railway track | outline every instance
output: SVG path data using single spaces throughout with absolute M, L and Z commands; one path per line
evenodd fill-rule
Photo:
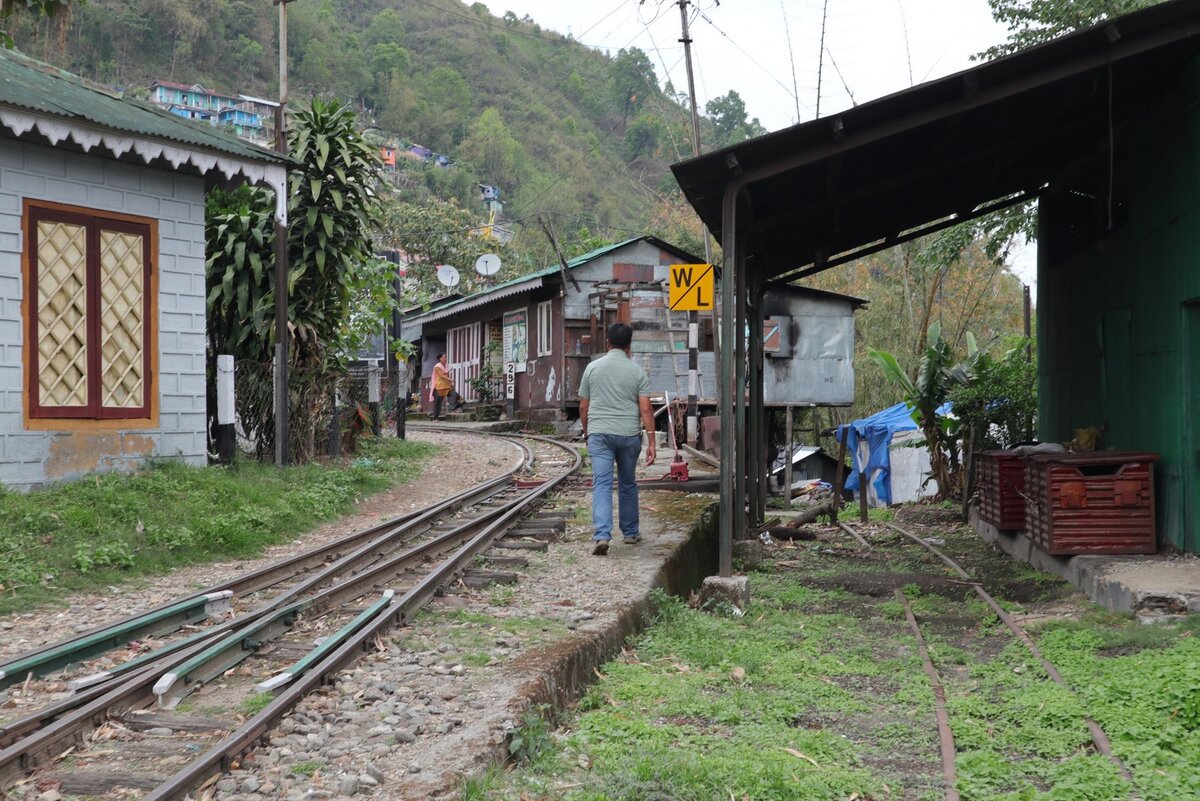
M 582 461 L 579 452 L 544 438 L 506 436 L 520 456 L 506 473 L 423 510 L 411 512 L 178 600 L 23 654 L 0 665 L 0 686 L 21 685 L 26 703 L 37 686 L 48 687 L 41 704 L 0 725 L 0 782 L 13 798 L 13 788 L 61 785 L 63 794 L 101 795 L 118 788 L 152 799 L 181 799 L 227 771 L 300 701 L 377 643 L 383 631 L 402 625 L 443 589 L 488 566 L 521 560 L 507 549 L 529 544 L 505 538 L 532 526 L 526 533 L 541 534 L 558 521 L 527 522 L 549 493 L 578 471 Z M 178 714 L 175 708 L 195 693 L 202 692 L 205 715 Z M 138 643 L 142 650 L 131 656 L 129 644 Z M 153 732 L 154 738 L 142 738 L 133 732 Z
M 916 641 L 918 653 L 934 697 L 934 711 L 938 729 L 939 753 L 946 801 L 959 801 L 960 795 L 956 787 L 956 748 L 947 701 L 946 686 L 931 655 L 919 620 L 902 586 L 893 588 L 893 597 L 903 607 L 906 625 Z M 1054 683 L 1074 693 L 1057 668 L 1045 657 L 1032 638 L 1019 623 L 984 586 L 956 561 L 927 539 L 895 523 L 887 522 L 883 526 L 906 542 L 921 548 L 941 562 L 961 583 L 969 588 L 1000 620 L 1014 639 L 1026 648 Z M 1096 753 L 1107 758 L 1131 788 L 1129 798 L 1139 801 L 1141 797 L 1137 792 L 1129 769 L 1114 752 L 1108 737 L 1100 726 L 1090 716 L 1082 715 Z M 866 550 L 873 550 L 874 546 L 857 527 L 841 521 L 837 527 L 852 537 Z

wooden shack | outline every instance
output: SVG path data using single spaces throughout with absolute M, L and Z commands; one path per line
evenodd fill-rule
M 653 236 L 643 236 L 597 249 L 558 265 L 500 283 L 488 289 L 404 319 L 400 336 L 419 345 L 413 373 L 420 376 L 418 385 L 422 408 L 429 409 L 429 381 L 439 353 L 446 353 L 456 388 L 468 402 L 506 403 L 506 365 L 513 365 L 513 411 L 519 417 L 547 421 L 571 419 L 578 414 L 578 384 L 586 363 L 605 352 L 605 330 L 612 322 L 626 322 L 635 329 L 631 355 L 647 370 L 654 396 L 686 397 L 688 380 L 687 312 L 669 312 L 667 284 L 669 264 L 697 264 L 703 260 Z M 699 397 L 711 404 L 715 396 L 716 370 L 713 356 L 711 320 L 706 312 L 700 319 Z

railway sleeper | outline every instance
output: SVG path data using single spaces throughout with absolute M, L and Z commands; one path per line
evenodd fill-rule
M 462 575 L 462 580 L 465 585 L 473 589 L 481 589 L 494 584 L 500 584 L 509 585 L 517 583 L 520 577 L 518 573 L 504 571 L 469 569 Z

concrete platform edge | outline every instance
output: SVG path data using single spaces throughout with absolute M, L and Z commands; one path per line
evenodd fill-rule
M 1145 560 L 1145 557 L 1102 556 L 1098 555 L 1053 556 L 1019 532 L 1000 530 L 979 518 L 977 509 L 973 508 L 970 514 L 970 524 L 984 541 L 997 546 L 1014 558 L 1024 561 L 1037 569 L 1063 578 L 1082 592 L 1094 603 L 1114 612 L 1139 612 L 1147 610 L 1158 613 L 1163 605 L 1163 600 L 1176 601 L 1195 610 L 1199 597 L 1182 596 L 1174 590 L 1155 588 L 1152 583 L 1145 586 L 1132 586 L 1109 574 L 1113 566 L 1137 560 Z

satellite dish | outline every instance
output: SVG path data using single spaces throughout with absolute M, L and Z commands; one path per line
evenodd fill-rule
M 496 274 L 499 270 L 501 266 L 501 259 L 495 254 L 488 253 L 483 255 L 478 258 L 475 264 L 475 268 L 478 274 L 485 277 L 489 277 Z
M 457 269 L 451 265 L 442 264 L 438 267 L 436 272 L 439 282 L 446 287 L 454 287 L 459 283 L 460 279 L 459 273 Z

